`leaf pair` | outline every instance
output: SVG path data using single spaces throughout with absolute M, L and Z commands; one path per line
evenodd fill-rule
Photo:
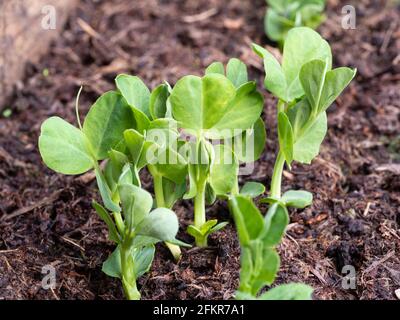
M 125 100 L 132 110 L 136 124 L 135 127 L 138 132 L 142 134 L 147 130 L 150 125 L 151 120 L 153 120 L 166 117 L 170 112 L 167 101 L 168 99 L 170 88 L 168 84 L 162 84 L 157 87 L 150 93 L 150 91 L 140 78 L 136 76 L 121 74 L 115 79 L 116 85 Z
M 261 94 L 257 92 L 255 82 L 248 82 L 246 66 L 239 59 L 233 59 L 228 63 L 227 70 L 227 76 L 224 75 L 224 69 L 222 64 L 217 62 L 208 67 L 205 76 L 201 78 L 196 76 L 186 76 L 178 81 L 171 92 L 170 101 L 172 109 L 172 115 L 178 122 L 181 128 L 185 129 L 198 138 L 203 137 L 210 139 L 220 139 L 229 138 L 239 134 L 244 130 L 251 128 L 260 116 L 263 108 L 263 98 Z
M 121 95 L 116 92 L 111 91 L 104 94 L 92 105 L 83 125 L 82 131 L 58 117 L 51 117 L 44 122 L 41 127 L 41 134 L 39 138 L 39 149 L 44 162 L 51 169 L 57 172 L 65 174 L 80 174 L 86 172 L 94 167 L 97 161 L 105 159 L 109 151 L 118 144 L 121 139 L 125 130 L 132 127 L 133 119 L 131 111 Z
M 235 221 L 241 246 L 241 263 L 240 284 L 239 291 L 247 292 L 255 296 L 264 286 L 272 284 L 279 268 L 280 261 L 279 256 L 274 247 L 279 244 L 289 220 L 286 208 L 276 204 L 272 205 L 265 218 L 261 214 L 250 198 L 242 195 L 238 195 L 229 199 L 229 205 Z
M 355 75 L 356 71 L 349 68 L 343 67 L 331 70 L 332 60 L 331 51 L 328 43 L 316 32 L 306 27 L 298 27 L 289 31 L 284 47 L 282 65 L 265 49 L 254 44 L 252 49 L 264 59 L 264 65 L 266 73 L 265 87 L 287 106 L 278 112 L 278 134 L 280 149 L 288 165 L 294 160 L 303 163 L 309 163 L 319 152 L 320 145 L 326 135 L 327 127 L 326 110 L 347 86 Z
M 280 259 L 275 247 L 280 243 L 289 220 L 287 209 L 279 203 L 272 204 L 264 218 L 260 212 L 249 197 L 241 195 L 230 198 L 229 205 L 234 217 L 235 222 L 238 232 L 239 240 L 241 247 L 241 258 L 240 285 L 237 294 L 237 299 L 269 299 L 273 298 L 286 299 L 309 299 L 311 295 L 312 290 L 309 286 L 295 284 L 279 289 L 273 289 L 266 294 L 256 297 L 265 286 L 270 286 L 274 281 L 280 265 Z M 296 289 L 296 292 L 289 293 L 291 289 Z

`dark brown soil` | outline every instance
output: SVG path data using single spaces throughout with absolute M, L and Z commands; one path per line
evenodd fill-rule
M 263 71 L 261 63 L 249 47 L 251 41 L 270 46 L 263 33 L 264 0 L 245 1 L 165 0 L 136 1 L 134 7 L 129 0 L 83 0 L 71 16 L 61 35 L 37 65 L 27 67 L 25 80 L 18 85 L 10 105 L 12 116 L 0 118 L 0 299 L 123 299 L 119 281 L 108 277 L 101 272 L 101 264 L 113 248 L 107 237 L 106 228 L 90 207 L 91 199 L 97 197 L 95 184 L 90 176 L 70 177 L 54 174 L 42 164 L 37 147 L 37 142 L 41 121 L 52 115 L 59 115 L 74 123 L 74 100 L 79 86 L 84 83 L 84 91 L 81 97 L 81 112 L 85 112 L 98 95 L 112 88 L 115 75 L 122 72 L 140 75 L 151 88 L 165 79 L 173 84 L 178 78 L 189 73 L 200 74 L 208 64 L 215 60 L 226 62 L 229 57 L 238 57 L 251 67 L 251 76 L 262 85 Z M 295 165 L 291 172 L 285 171 L 284 189 L 300 188 L 312 191 L 315 199 L 311 209 L 292 211 L 288 234 L 280 247 L 282 262 L 278 282 L 301 281 L 314 286 L 316 299 L 396 299 L 394 291 L 400 287 L 400 42 L 400 9 L 380 1 L 353 1 L 357 11 L 357 30 L 341 29 L 341 9 L 348 1 L 331 0 L 328 7 L 328 19 L 320 30 L 332 45 L 336 64 L 358 67 L 358 77 L 329 111 L 329 133 L 318 156 L 310 166 Z M 231 223 L 227 228 L 211 237 L 209 248 L 184 250 L 182 261 L 175 265 L 164 246 L 159 244 L 155 261 L 150 273 L 140 280 L 144 299 L 229 299 L 238 285 L 239 249 L 234 227 Z M 269 185 L 276 150 L 275 101 L 265 92 L 265 118 L 268 134 L 266 150 L 250 179 Z M 41 289 L 42 265 L 51 264 L 57 268 L 57 287 L 53 290 Z M 185 202 L 177 204 L 175 209 L 181 220 L 180 239 L 191 241 L 184 231 L 191 218 L 191 205 Z M 343 265 L 354 265 L 357 273 L 357 286 L 355 290 L 342 289 Z M 222 220 L 230 220 L 226 204 L 218 203 L 208 210 L 209 215 Z

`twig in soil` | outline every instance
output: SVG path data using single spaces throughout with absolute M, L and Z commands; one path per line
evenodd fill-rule
M 24 207 L 16 210 L 10 214 L 6 215 L 3 215 L 0 219 L 0 221 L 4 221 L 12 219 L 23 214 L 25 214 L 35 209 L 52 202 L 58 199 L 59 196 L 62 191 L 63 190 L 58 190 L 48 197 L 45 198 L 40 201 L 29 206 Z
M 394 252 L 396 251 L 392 250 L 381 259 L 372 263 L 368 268 L 363 271 L 361 278 L 363 282 L 363 279 L 364 275 L 370 272 L 389 259 L 396 253 Z
M 392 173 L 396 175 L 400 175 L 400 164 L 390 163 L 392 164 L 385 164 L 381 165 L 375 169 L 375 170 L 379 172 L 383 171 L 387 171 Z
M 187 23 L 193 23 L 202 21 L 207 19 L 217 14 L 218 10 L 215 8 L 211 8 L 211 9 L 195 15 L 187 16 L 183 17 L 182 20 Z
M 15 248 L 17 249 L 2 250 L 0 250 L 0 254 L 12 253 L 19 250 L 19 248 Z
M 97 39 L 101 39 L 102 38 L 100 34 L 95 30 L 86 22 L 80 18 L 78 18 L 77 21 L 78 25 L 82 28 L 82 30 L 92 37 Z
M 371 202 L 368 202 L 365 209 L 363 213 L 363 216 L 366 217 L 368 213 L 370 208 Z
M 316 276 L 320 281 L 322 284 L 327 285 L 327 283 L 325 279 L 323 277 L 319 271 L 313 268 L 311 268 L 310 272 Z
M 398 239 L 400 240 L 400 236 L 392 229 L 391 229 L 385 225 L 384 224 L 380 225 L 387 230 L 390 234 L 394 236 Z
M 386 51 L 391 39 L 393 34 L 397 27 L 397 22 L 395 21 L 393 21 L 390 26 L 389 29 L 386 33 L 381 47 L 379 51 L 380 51 L 381 54 L 385 52 Z
M 73 245 L 74 246 L 75 246 L 81 250 L 81 251 L 85 252 L 85 248 L 82 247 L 82 246 L 75 242 L 73 240 L 63 236 L 60 237 L 60 238 L 68 243 Z

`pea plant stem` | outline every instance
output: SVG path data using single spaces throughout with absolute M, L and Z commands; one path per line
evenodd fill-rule
M 280 150 L 277 156 L 273 171 L 273 174 L 271 184 L 271 191 L 270 196 L 274 198 L 278 198 L 278 200 L 281 196 L 281 186 L 283 169 L 285 161 L 282 151 L 281 153 Z
M 154 175 L 153 173 L 154 185 L 154 191 L 156 199 L 157 207 L 166 207 L 164 195 L 163 185 L 162 178 L 163 180 L 162 176 L 156 173 Z
M 206 221 L 205 208 L 205 182 L 200 182 L 198 185 L 198 191 L 195 197 L 194 202 L 194 226 L 199 229 L 201 228 Z M 196 245 L 200 247 L 204 247 L 207 246 L 207 236 L 202 239 L 196 238 Z
M 137 288 L 136 284 L 136 280 L 132 268 L 132 263 L 130 263 L 129 259 L 132 259 L 131 244 L 133 237 L 126 235 L 126 237 L 122 243 L 120 247 L 121 266 L 122 280 L 125 296 L 130 300 L 140 300 L 141 295 Z
M 163 185 L 163 177 L 159 174 L 158 174 L 154 168 L 149 165 L 148 168 L 153 177 L 154 189 L 155 196 L 156 200 L 156 204 L 158 208 L 163 207 L 167 208 L 167 206 L 165 201 Z M 165 244 L 168 248 L 176 261 L 180 261 L 179 260 L 181 256 L 181 250 L 179 246 L 171 243 L 165 242 Z

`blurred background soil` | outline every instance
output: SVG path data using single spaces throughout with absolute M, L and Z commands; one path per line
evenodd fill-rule
M 273 47 L 264 34 L 263 23 L 265 0 L 219 0 L 150 0 L 146 1 L 110 0 L 81 0 L 66 22 L 64 29 L 38 63 L 26 67 L 24 80 L 18 83 L 13 97 L 0 118 L 0 299 L 123 299 L 120 282 L 101 273 L 101 265 L 113 248 L 107 237 L 106 227 L 91 208 L 91 200 L 98 197 L 95 182 L 90 174 L 78 177 L 59 175 L 44 167 L 38 152 L 37 141 L 42 121 L 55 114 L 75 123 L 74 104 L 79 85 L 85 85 L 80 101 L 81 115 L 85 113 L 98 96 L 105 91 L 113 89 L 115 76 L 121 72 L 139 75 L 151 89 L 165 79 L 172 83 L 185 74 L 201 75 L 207 65 L 216 60 L 226 63 L 230 57 L 239 57 L 250 67 L 250 78 L 256 79 L 265 97 L 264 118 L 267 130 L 266 150 L 251 176 L 242 177 L 242 181 L 253 180 L 269 185 L 277 147 L 275 124 L 275 101 L 262 87 L 264 73 L 262 63 L 249 47 L 252 42 Z M 395 290 L 400 287 L 400 8 L 383 1 L 350 1 L 356 7 L 357 25 L 355 31 L 341 28 L 342 7 L 349 2 L 333 0 L 328 3 L 327 21 L 318 29 L 332 46 L 335 65 L 358 67 L 358 75 L 346 91 L 329 110 L 329 131 L 318 156 L 310 166 L 294 165 L 291 171 L 284 171 L 283 189 L 306 189 L 314 194 L 314 202 L 311 208 L 290 211 L 291 219 L 286 237 L 280 247 L 282 263 L 277 283 L 300 281 L 313 286 L 315 299 L 396 299 Z M 224 230 L 212 235 L 209 248 L 184 250 L 183 258 L 178 264 L 174 263 L 163 245 L 159 245 L 152 269 L 140 281 L 144 299 L 230 299 L 238 284 L 239 248 L 234 227 L 225 204 L 219 201 L 207 210 L 208 216 L 232 222 Z M 184 231 L 191 220 L 192 208 L 190 202 L 176 204 L 175 209 L 181 220 L 180 240 L 191 241 Z M 56 268 L 57 286 L 53 291 L 41 288 L 42 266 L 50 263 Z M 354 265 L 357 277 L 356 289 L 343 289 L 342 284 L 342 268 L 346 265 Z M 150 179 L 143 173 L 144 185 L 152 191 Z

